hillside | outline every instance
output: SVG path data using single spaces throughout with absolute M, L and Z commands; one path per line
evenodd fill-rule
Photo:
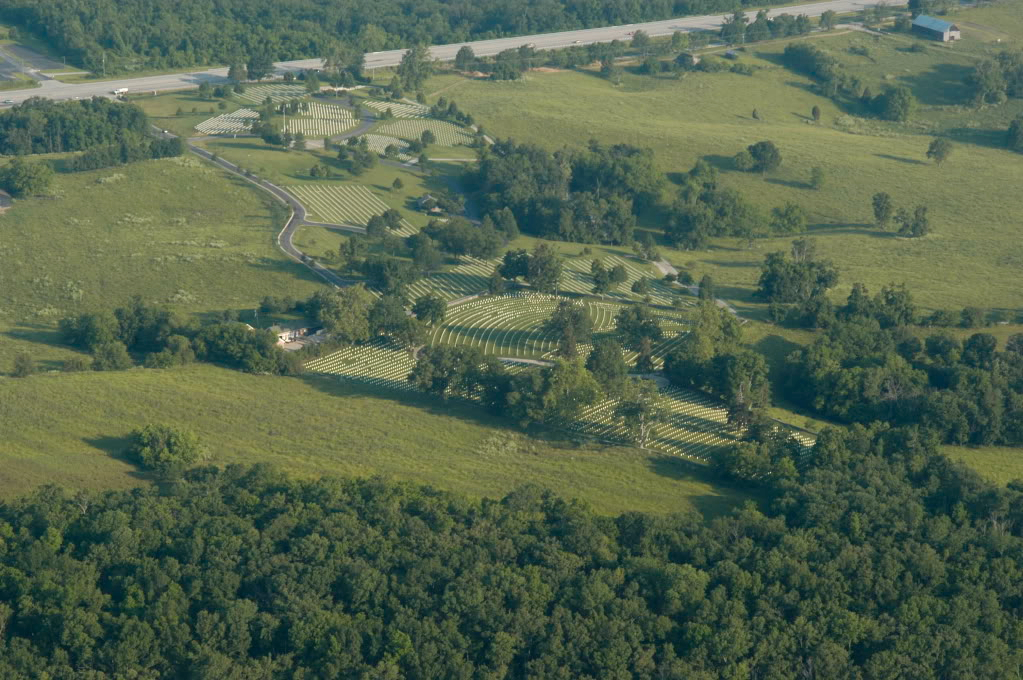
M 956 308 L 971 304 L 1012 310 L 1019 307 L 1023 250 L 1017 227 L 1023 219 L 1023 205 L 1015 197 L 1020 156 L 990 145 L 989 138 L 1002 132 L 1023 107 L 1019 100 L 977 112 L 936 94 L 960 77 L 975 57 L 928 45 L 922 55 L 907 51 L 912 39 L 896 36 L 875 39 L 855 32 L 814 38 L 826 50 L 858 68 L 854 72 L 876 90 L 888 82 L 911 82 L 921 101 L 921 112 L 908 124 L 894 124 L 851 116 L 829 100 L 813 93 L 810 81 L 777 63 L 784 42 L 748 46 L 738 60 L 756 69 L 751 76 L 728 73 L 686 73 L 680 78 L 626 74 L 619 87 L 587 71 L 529 72 L 522 81 L 490 82 L 441 75 L 428 86 L 436 96 L 447 97 L 473 113 L 490 134 L 553 148 L 584 146 L 589 139 L 656 149 L 656 163 L 668 174 L 686 172 L 701 158 L 720 168 L 725 185 L 736 188 L 765 211 L 791 200 L 808 210 L 809 234 L 817 238 L 821 254 L 836 261 L 842 276 L 834 297 L 843 299 L 854 282 L 865 282 L 872 291 L 892 281 L 907 284 L 920 304 L 929 308 Z M 759 239 L 752 250 L 732 239 L 716 241 L 710 251 L 668 252 L 668 259 L 714 277 L 723 295 L 747 310 L 764 253 L 787 249 L 792 237 Z M 877 191 L 888 191 L 898 203 L 927 205 L 935 228 L 929 238 L 916 242 L 898 239 L 873 227 L 870 200 Z M 760 139 L 774 141 L 783 154 L 782 167 L 765 178 L 732 170 L 732 156 Z M 956 146 L 951 160 L 937 168 L 924 156 L 933 135 L 948 136 Z M 827 181 L 820 191 L 808 186 L 812 167 L 822 167 Z M 874 62 L 847 52 L 851 46 L 867 47 Z M 650 213 L 645 225 L 659 232 L 663 217 Z M 822 110 L 821 123 L 814 126 L 809 114 L 815 105 Z M 761 120 L 751 118 L 755 108 Z

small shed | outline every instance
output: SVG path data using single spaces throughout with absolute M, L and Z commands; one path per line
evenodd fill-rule
M 912 28 L 914 32 L 927 37 L 945 42 L 949 42 L 961 39 L 960 30 L 958 26 L 952 23 L 926 15 L 919 15 L 912 21 Z
M 312 333 L 313 329 L 307 327 L 297 328 L 290 328 L 274 325 L 269 329 L 277 335 L 277 343 L 279 346 L 296 341 Z

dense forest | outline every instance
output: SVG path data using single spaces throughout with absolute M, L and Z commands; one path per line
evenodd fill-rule
M 0 676 L 12 680 L 46 677 L 221 678 L 543 678 L 583 679 L 1007 678 L 1023 663 L 1023 632 L 1017 618 L 1023 602 L 1023 494 L 1019 485 L 998 489 L 944 458 L 916 430 L 856 429 L 825 431 L 810 465 L 794 478 L 778 478 L 767 511 L 750 507 L 707 525 L 694 515 L 659 516 L 636 513 L 607 518 L 533 487 L 520 488 L 499 501 L 475 501 L 425 488 L 376 480 L 294 481 L 267 467 L 196 468 L 167 488 L 88 494 L 45 487 L 24 499 L 0 505 Z
M 182 67 L 197 64 L 263 62 L 323 56 L 340 40 L 367 52 L 422 43 L 434 44 L 627 23 L 733 10 L 736 4 L 730 0 L 652 0 L 648 2 L 600 0 L 582 3 L 557 0 L 500 1 L 420 0 L 413 5 L 399 0 L 360 0 L 343 4 L 329 0 L 8 0 L 0 9 L 0 18 L 34 33 L 52 44 L 55 51 L 88 70 L 109 73 L 124 69 Z
M 118 143 L 126 132 L 144 136 L 148 131 L 148 118 L 137 105 L 125 105 L 101 97 L 69 102 L 57 102 L 40 97 L 32 97 L 22 104 L 0 112 L 0 155 L 19 155 L 79 151 L 94 147 Z
M 66 159 L 62 167 L 71 171 L 91 170 L 150 159 L 178 156 L 184 152 L 184 142 L 178 138 L 156 138 L 150 132 L 150 120 L 138 105 L 110 101 L 103 97 L 74 101 L 57 102 L 40 97 L 33 97 L 0 113 L 0 154 L 17 156 L 78 151 L 84 152 Z

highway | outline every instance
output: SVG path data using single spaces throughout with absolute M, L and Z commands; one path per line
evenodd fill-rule
M 635 31 L 642 30 L 653 37 L 669 35 L 677 31 L 715 30 L 721 26 L 725 17 L 719 14 L 609 27 L 587 29 L 435 46 L 429 48 L 433 57 L 441 61 L 451 61 L 463 45 L 469 45 L 477 56 L 490 56 L 505 50 L 531 44 L 537 49 L 557 49 L 579 44 L 601 43 L 616 40 L 627 41 Z M 193 88 L 206 81 L 216 84 L 227 82 L 227 67 L 202 71 L 73 84 L 63 83 L 53 79 L 42 79 L 39 88 L 1 92 L 4 104 L 19 103 L 29 98 L 38 96 L 56 99 L 88 98 L 95 96 L 111 96 L 114 89 L 127 88 L 130 93 L 158 92 Z M 843 13 L 855 12 L 879 4 L 898 6 L 905 4 L 902 0 L 882 0 L 868 2 L 863 0 L 833 0 L 824 2 L 775 8 L 768 11 L 771 17 L 784 13 L 816 17 L 828 10 Z M 371 69 L 397 66 L 406 50 L 391 50 L 366 54 L 366 68 Z M 322 67 L 322 59 L 317 58 L 276 63 L 278 73 Z M 751 10 L 748 14 L 753 19 L 756 12 Z

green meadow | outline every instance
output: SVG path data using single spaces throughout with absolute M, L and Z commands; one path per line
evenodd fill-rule
M 632 449 L 606 447 L 527 437 L 476 407 L 431 398 L 374 391 L 322 377 L 282 378 L 249 375 L 210 366 L 197 365 L 173 370 L 135 370 L 107 373 L 42 374 L 23 379 L 0 378 L 0 422 L 4 423 L 4 465 L 0 471 L 0 494 L 9 497 L 46 482 L 77 488 L 121 488 L 151 483 L 122 458 L 129 432 L 143 423 L 160 422 L 189 427 L 199 433 L 216 453 L 215 464 L 270 462 L 295 475 L 382 475 L 425 483 L 475 496 L 499 497 L 520 484 L 532 482 L 589 502 L 598 511 L 609 514 L 632 510 L 675 512 L 697 510 L 709 518 L 726 512 L 750 496 L 710 484 L 705 473 L 675 458 Z
M 838 264 L 842 279 L 833 296 L 841 300 L 854 282 L 864 282 L 873 290 L 890 282 L 906 283 L 924 308 L 960 308 L 967 305 L 1017 309 L 1023 277 L 1023 240 L 1019 235 L 1023 206 L 1016 189 L 1023 176 L 1018 155 L 982 142 L 1004 128 L 1023 104 L 1017 101 L 982 112 L 934 101 L 934 77 L 958 78 L 972 58 L 930 44 L 921 55 L 907 51 L 913 39 L 898 35 L 876 39 L 857 32 L 813 38 L 843 62 L 866 61 L 859 74 L 875 91 L 894 81 L 911 83 L 922 103 L 919 118 L 902 126 L 860 117 L 815 94 L 810 81 L 782 67 L 777 59 L 785 43 L 749 46 L 739 59 L 755 68 L 753 75 L 693 72 L 678 78 L 627 73 L 619 87 L 587 71 L 529 72 L 521 82 L 490 82 L 443 75 L 429 84 L 432 95 L 450 98 L 474 115 L 491 135 L 554 148 L 585 145 L 590 139 L 655 148 L 659 166 L 669 175 L 686 171 L 701 158 L 720 168 L 723 184 L 736 188 L 766 211 L 790 201 L 803 205 L 809 213 L 808 233 L 818 239 L 820 250 Z M 732 239 L 720 239 L 704 252 L 665 251 L 669 261 L 715 277 L 722 294 L 749 315 L 762 313 L 751 297 L 765 252 L 787 248 L 793 237 L 759 239 L 752 249 Z M 900 239 L 873 226 L 869 199 L 878 191 L 888 191 L 899 205 L 927 204 L 934 233 L 918 241 Z M 765 177 L 734 171 L 730 158 L 749 144 L 768 139 L 778 144 L 784 159 L 781 169 Z M 947 134 L 955 141 L 952 157 L 938 168 L 924 156 L 933 134 Z M 812 190 L 808 182 L 812 167 L 822 167 L 827 178 L 823 190 Z M 877 64 L 848 52 L 855 43 L 869 43 Z M 664 216 L 645 215 L 645 226 L 658 230 Z M 823 111 L 820 123 L 814 125 L 810 113 L 815 105 Z M 674 188 L 668 183 L 663 197 L 670 202 Z
M 206 312 L 249 308 L 264 294 L 308 295 L 318 284 L 305 268 L 289 259 L 276 247 L 275 238 L 281 226 L 271 214 L 269 199 L 247 183 L 187 154 L 180 158 L 145 162 L 95 171 L 57 175 L 49 196 L 20 199 L 0 217 L 0 321 L 52 323 L 67 313 L 117 306 L 137 293 L 152 302 L 166 304 L 183 312 Z

